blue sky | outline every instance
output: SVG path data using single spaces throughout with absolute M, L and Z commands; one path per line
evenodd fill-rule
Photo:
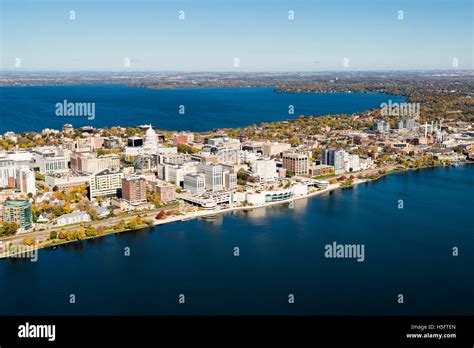
M 473 69 L 473 5 L 471 0 L 302 0 L 298 1 L 258 0 L 188 0 L 184 1 L 136 0 L 47 0 L 1 0 L 1 70 L 40 71 L 50 70 L 63 71 L 260 71 L 388 70 L 452 69 L 453 58 L 457 59 L 459 69 Z M 185 11 L 186 20 L 179 20 L 179 10 Z M 289 10 L 294 10 L 294 20 L 287 19 Z M 76 20 L 69 20 L 70 10 L 75 11 Z M 15 58 L 21 58 L 21 67 L 15 67 Z M 125 67 L 125 58 L 130 58 L 130 67 Z M 398 20 L 399 10 L 403 11 L 403 20 Z M 234 58 L 239 58 L 239 67 L 234 66 Z M 344 58 L 348 58 L 348 67 L 343 66 Z

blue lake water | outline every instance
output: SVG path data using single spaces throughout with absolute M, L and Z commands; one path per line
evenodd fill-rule
M 291 119 L 303 115 L 318 115 L 342 113 L 352 113 L 378 107 L 389 100 L 396 102 L 404 101 L 403 97 L 380 94 L 342 93 L 316 93 L 312 94 L 282 93 L 275 93 L 272 88 L 210 88 L 159 90 L 140 88 L 133 88 L 122 85 L 85 85 L 79 86 L 4 87 L 0 87 L 0 132 L 13 131 L 17 132 L 28 131 L 38 131 L 45 128 L 61 129 L 63 124 L 71 122 L 75 127 L 89 125 L 96 127 L 115 126 L 135 126 L 146 123 L 152 123 L 157 129 L 202 131 L 226 127 L 240 127 L 267 121 L 274 121 Z M 76 103 L 95 103 L 95 120 L 89 120 L 85 117 L 56 117 L 56 104 L 65 101 Z M 180 104 L 184 106 L 185 115 L 179 113 Z M 294 114 L 289 114 L 289 105 L 294 105 Z
M 474 314 L 474 221 L 472 217 L 474 178 L 474 165 L 457 167 L 430 169 L 393 174 L 379 180 L 320 196 L 297 201 L 292 210 L 287 204 L 218 216 L 213 220 L 194 220 L 123 233 L 40 251 L 38 262 L 23 260 L 0 260 L 0 314 L 313 314 Z M 334 242 L 365 245 L 365 262 L 358 262 L 353 259 L 329 259 L 324 257 L 324 246 Z M 178 304 L 178 296 L 181 292 L 186 298 L 186 304 Z M 404 294 L 405 304 L 397 304 L 397 294 Z M 295 294 L 295 304 L 287 304 L 289 293 Z M 76 304 L 69 304 L 70 293 L 76 295 Z M 452 247 L 459 247 L 459 256 L 452 256 Z M 240 257 L 233 256 L 233 249 L 240 247 Z M 404 203 L 404 209 L 396 208 L 400 198 Z M 131 256 L 124 256 L 125 247 L 130 247 Z

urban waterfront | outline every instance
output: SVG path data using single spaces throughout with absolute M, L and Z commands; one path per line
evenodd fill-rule
M 75 86 L 5 87 L 0 87 L 0 115 L 9 122 L 0 124 L 0 132 L 13 131 L 17 132 L 36 131 L 46 128 L 60 129 L 67 122 L 76 127 L 88 125 L 95 127 L 118 126 L 134 126 L 152 123 L 157 129 L 202 131 L 211 130 L 215 128 L 238 127 L 269 121 L 278 121 L 295 118 L 301 115 L 318 115 L 359 112 L 372 108 L 378 108 L 383 103 L 405 101 L 403 97 L 384 94 L 356 93 L 277 93 L 271 88 L 266 87 L 218 88 L 186 88 L 162 90 L 130 87 L 123 85 L 81 85 Z M 95 117 L 92 121 L 85 117 L 59 117 L 55 115 L 55 105 L 65 101 L 70 102 L 95 103 Z M 289 113 L 289 105 L 294 106 L 294 114 Z M 180 114 L 180 104 L 184 106 L 184 114 Z
M 470 314 L 473 310 L 474 222 L 470 217 L 474 183 L 474 168 L 471 164 L 457 167 L 425 169 L 392 174 L 377 180 L 317 197 L 295 201 L 292 209 L 288 204 L 220 215 L 210 219 L 185 221 L 78 242 L 39 251 L 38 261 L 1 259 L 0 276 L 1 314 L 166 314 L 318 314 Z M 365 245 L 365 260 L 359 263 L 354 259 L 329 259 L 324 257 L 324 246 L 333 242 Z M 186 304 L 178 304 L 178 294 L 185 294 Z M 295 294 L 295 304 L 288 304 L 288 294 Z M 397 304 L 397 294 L 404 294 L 404 304 Z M 76 304 L 69 304 L 70 294 L 75 294 Z M 452 247 L 459 247 L 459 256 L 453 256 Z M 234 256 L 234 247 L 240 247 L 240 256 Z M 130 256 L 123 256 L 126 247 L 130 247 Z M 403 200 L 404 209 L 398 209 L 399 200 Z

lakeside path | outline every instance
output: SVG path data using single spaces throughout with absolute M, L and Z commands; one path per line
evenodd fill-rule
M 128 220 L 140 215 L 141 218 L 146 219 L 152 218 L 152 224 L 149 226 L 142 226 L 136 229 L 151 227 L 169 223 L 192 220 L 197 218 L 227 213 L 234 211 L 238 211 L 258 209 L 276 205 L 288 204 L 294 201 L 314 197 L 345 187 L 351 187 L 363 183 L 375 180 L 377 179 L 357 179 L 356 177 L 351 185 L 345 186 L 339 183 L 335 184 L 331 184 L 326 188 L 309 193 L 306 195 L 292 197 L 288 199 L 274 202 L 269 202 L 259 205 L 236 206 L 209 211 L 204 210 L 189 212 L 185 214 L 173 216 L 158 220 L 154 218 L 158 212 L 165 209 L 160 209 L 148 211 L 143 211 L 139 214 L 131 215 L 126 215 L 103 220 L 95 221 L 88 224 L 92 227 L 110 226 L 118 222 Z M 54 228 L 38 231 L 34 231 L 4 238 L 0 238 L 1 242 L 17 243 L 22 241 L 28 237 L 32 237 L 38 240 L 45 240 L 49 238 L 50 233 L 54 231 L 58 232 L 63 231 L 62 227 L 54 227 Z M 380 168 L 375 168 L 353 174 L 360 175 L 371 175 L 384 170 L 387 175 L 389 171 L 394 170 L 396 166 L 391 165 Z M 71 241 L 65 241 L 56 244 L 40 245 L 27 249 L 30 250 L 46 248 L 78 241 L 77 240 Z M 133 230 L 127 229 L 107 233 L 102 235 L 84 238 L 85 240 Z M 0 258 L 7 258 L 12 255 L 6 255 L 3 253 Z M 80 226 L 80 223 L 76 226 L 72 225 L 68 227 L 72 229 Z

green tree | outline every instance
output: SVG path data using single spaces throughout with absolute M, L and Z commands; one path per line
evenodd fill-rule
M 16 223 L 6 222 L 4 222 L 0 224 L 0 236 L 5 236 L 12 235 L 16 233 L 20 226 Z

